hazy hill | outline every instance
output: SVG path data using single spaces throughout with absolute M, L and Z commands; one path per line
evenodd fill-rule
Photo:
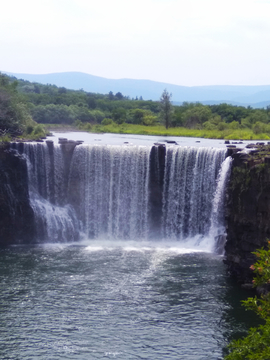
M 175 85 L 147 80 L 121 79 L 108 79 L 79 72 L 70 72 L 46 74 L 22 74 L 6 72 L 8 75 L 12 75 L 19 79 L 22 79 L 43 84 L 50 84 L 75 90 L 82 89 L 88 92 L 105 94 L 111 91 L 114 93 L 120 92 L 124 95 L 133 98 L 142 96 L 144 100 L 159 100 L 162 91 L 166 88 L 173 95 L 172 100 L 176 103 L 182 103 L 183 101 L 194 102 L 198 101 L 207 104 L 215 104 L 225 102 L 235 105 L 240 105 L 258 107 L 264 107 L 270 104 L 270 85 L 258 86 L 229 86 L 225 85 L 209 86 L 195 86 L 191 87 Z

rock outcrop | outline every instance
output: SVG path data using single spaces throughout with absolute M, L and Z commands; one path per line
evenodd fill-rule
M 267 238 L 270 238 L 270 146 L 266 146 L 258 145 L 256 149 L 252 149 L 248 152 L 239 152 L 232 154 L 233 159 L 231 175 L 228 187 L 226 213 L 227 235 L 227 242 L 225 248 L 226 257 L 225 261 L 231 274 L 236 277 L 239 282 L 243 283 L 247 283 L 251 282 L 253 274 L 249 267 L 255 262 L 255 257 L 252 252 L 265 246 Z
M 30 205 L 28 189 L 28 181 L 26 161 L 18 152 L 10 148 L 9 144 L 0 146 L 0 193 L 0 245 L 5 245 L 22 243 L 25 244 L 33 242 L 35 235 L 34 214 Z

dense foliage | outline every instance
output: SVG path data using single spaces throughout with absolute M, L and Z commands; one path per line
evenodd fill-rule
M 28 109 L 27 103 L 22 95 L 17 92 L 16 88 L 18 83 L 15 81 L 10 83 L 8 78 L 0 73 L 0 129 L 3 133 L 5 131 L 8 133 L 19 133 L 23 131 L 27 125 L 29 125 L 33 122 Z
M 182 135 L 184 128 L 187 136 L 190 129 L 190 136 L 196 136 L 233 139 L 251 139 L 255 138 L 270 139 L 270 106 L 266 109 L 254 109 L 241 106 L 233 106 L 228 104 L 212 105 L 203 105 L 199 103 L 191 103 L 185 102 L 180 106 L 171 106 L 170 97 L 168 102 L 164 102 L 164 92 L 161 96 L 161 101 L 145 101 L 141 98 L 131 99 L 120 92 L 104 94 L 86 92 L 82 89 L 77 91 L 51 85 L 45 85 L 17 79 L 13 77 L 5 77 L 8 81 L 8 86 L 25 98 L 28 102 L 31 116 L 37 123 L 46 124 L 74 124 L 81 129 L 96 131 L 112 132 L 155 133 L 163 134 Z M 168 118 L 165 117 L 164 104 L 169 104 Z M 161 130 L 161 125 L 167 127 L 165 132 Z M 170 129 L 179 129 L 171 133 L 166 131 Z M 150 131 L 150 127 L 155 129 Z
M 224 358 L 227 360 L 240 360 L 244 359 L 253 360 L 265 360 L 270 359 L 270 294 L 269 290 L 270 278 L 270 241 L 268 241 L 268 248 L 259 250 L 253 253 L 257 256 L 257 262 L 249 268 L 254 271 L 255 275 L 253 282 L 254 286 L 261 286 L 262 294 L 260 298 L 256 296 L 243 301 L 243 304 L 247 310 L 253 310 L 265 323 L 256 328 L 251 328 L 245 338 L 233 341 L 229 346 L 231 353 Z
M 22 93 L 17 90 L 18 85 L 18 81 L 10 81 L 9 77 L 6 76 L 0 73 L 0 141 L 8 141 L 12 138 L 24 135 L 27 135 L 28 138 L 37 138 L 45 135 L 45 132 L 41 125 L 37 125 L 33 120 L 30 111 L 30 105 L 28 99 Z

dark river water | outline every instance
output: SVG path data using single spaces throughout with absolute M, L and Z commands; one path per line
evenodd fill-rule
M 7 359 L 155 359 L 199 359 L 212 360 L 223 359 L 224 348 L 230 339 L 246 330 L 251 324 L 246 313 L 239 302 L 248 295 L 234 285 L 227 276 L 221 257 L 209 253 L 197 252 L 171 244 L 130 242 L 120 243 L 96 241 L 70 245 L 18 246 L 0 250 L 0 359 Z

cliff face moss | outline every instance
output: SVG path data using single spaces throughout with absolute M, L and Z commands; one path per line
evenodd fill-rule
M 9 144 L 0 146 L 0 193 L 0 245 L 7 245 L 17 243 L 31 243 L 34 239 L 35 232 L 34 221 L 34 214 L 32 209 L 30 206 L 28 190 L 28 182 L 26 160 L 14 150 L 10 149 Z
M 227 242 L 225 247 L 226 257 L 225 261 L 228 266 L 230 272 L 241 282 L 250 282 L 252 278 L 252 273 L 248 267 L 255 262 L 255 256 L 250 253 L 266 245 L 266 239 L 270 237 L 270 146 L 258 146 L 257 150 L 251 150 L 249 154 L 239 152 L 232 155 L 233 158 L 232 169 L 227 196 L 226 216 L 227 232 Z

